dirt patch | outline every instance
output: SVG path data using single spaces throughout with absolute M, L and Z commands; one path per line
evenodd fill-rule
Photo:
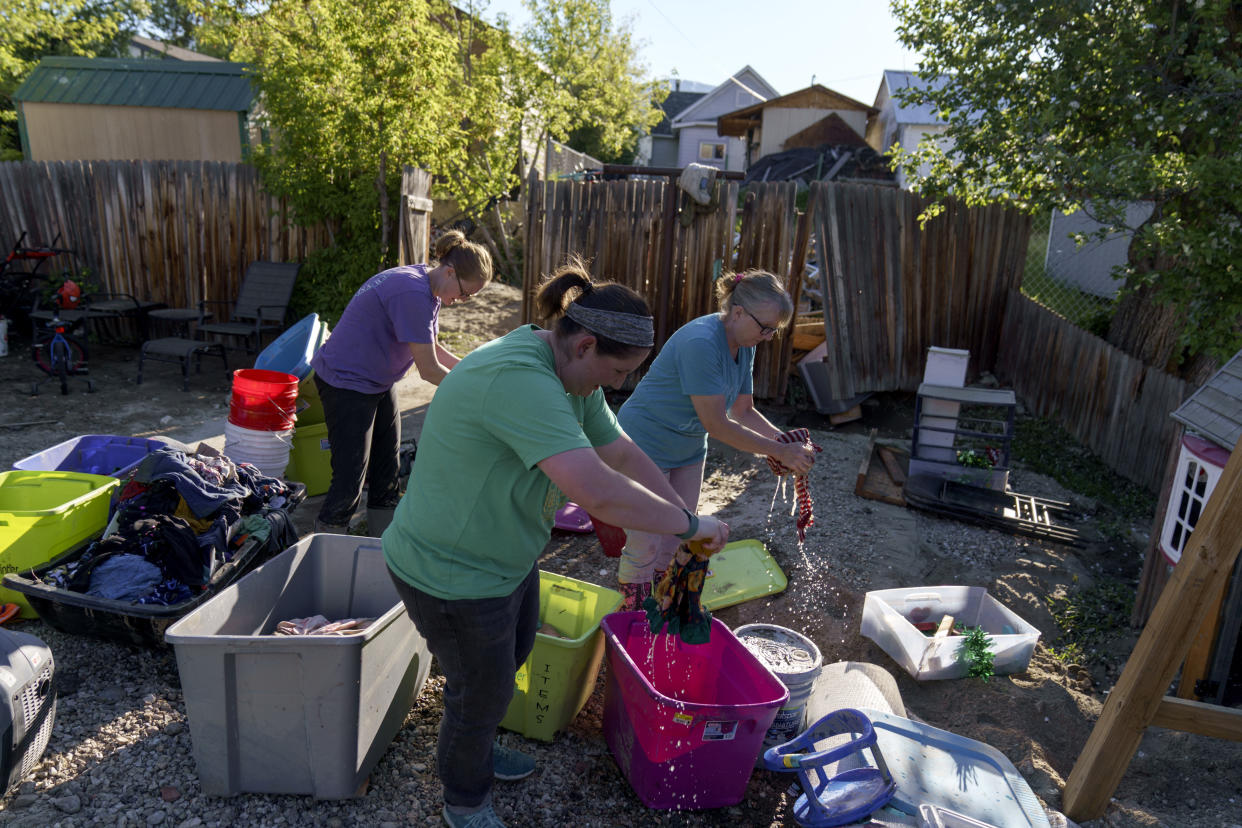
M 1135 579 L 1141 562 L 1137 547 L 1101 530 L 1099 505 L 1019 467 L 1010 482 L 1017 491 L 1074 502 L 1076 527 L 1088 542 L 1082 550 L 1010 535 L 856 497 L 853 485 L 871 426 L 894 438 L 908 439 L 910 395 L 876 395 L 863 404 L 864 420 L 834 430 L 814 412 L 765 407 L 778 422 L 808 426 L 823 450 L 810 479 L 817 521 L 802 544 L 794 532 L 792 486 L 779 484 L 761 460 L 712 444 L 702 506 L 729 521 L 734 538 L 762 540 L 790 581 L 786 591 L 717 612 L 725 624 L 772 623 L 799 631 L 817 642 L 826 661 L 861 660 L 881 665 L 895 676 L 908 712 L 931 724 L 989 744 L 1006 754 L 1049 807 L 1060 808 L 1062 787 L 1137 636 L 1129 629 L 1116 629 L 1078 664 L 1057 658 L 1062 641 L 1046 599 L 1073 594 L 1105 578 Z M 39 375 L 20 339 L 15 338 L 10 356 L 0 360 L 5 403 L 0 418 L 0 463 L 6 468 L 14 461 L 76 435 L 91 433 L 219 438 L 227 410 L 229 377 L 209 360 L 184 392 L 176 366 L 156 363 L 142 386 L 136 385 L 136 348 L 99 345 L 92 360 L 93 395 L 79 383 L 64 397 L 49 383 L 36 398 L 28 390 Z M 1043 633 L 1027 671 L 990 680 L 916 682 L 859 631 L 864 594 L 871 589 L 942 584 L 979 585 Z M 1169 731 L 1151 730 L 1145 737 L 1101 825 L 1236 826 L 1242 795 L 1242 745 Z M 593 824 L 773 825 L 788 821 L 787 776 L 756 772 L 744 802 L 736 808 L 674 817 L 642 809 L 613 764 L 601 737 L 602 694 L 597 692 L 566 734 L 536 752 L 565 775 L 565 793 L 548 788 L 548 820 L 582 816 L 580 798 L 589 797 Z M 466 305 L 445 310 L 441 321 L 447 345 L 460 354 L 519 323 L 519 291 L 497 284 Z M 616 586 L 615 560 L 604 557 L 593 535 L 556 534 L 540 562 L 545 569 L 607 586 Z M 433 390 L 411 378 L 400 385 L 405 429 L 415 435 Z M 428 688 L 406 725 L 422 740 L 438 716 L 439 694 Z M 421 782 L 422 814 L 432 815 L 438 787 Z M 382 764 L 372 787 L 397 785 L 390 764 Z M 305 531 L 319 504 L 313 497 L 296 516 Z M 411 753 L 405 735 L 386 762 L 400 764 Z M 24 627 L 38 636 L 45 627 L 32 621 Z M 250 363 L 231 353 L 235 368 Z

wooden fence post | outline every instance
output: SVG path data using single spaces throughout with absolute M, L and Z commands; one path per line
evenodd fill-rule
M 1191 640 L 1211 609 L 1206 599 L 1214 595 L 1222 578 L 1227 577 L 1242 546 L 1242 439 L 1233 452 L 1141 636 L 1088 739 L 1066 783 L 1063 800 L 1067 816 L 1079 822 L 1100 817 L 1127 768 L 1148 725 L 1169 726 L 1230 738 L 1242 738 L 1242 712 L 1165 698 L 1165 692 L 1191 644 Z

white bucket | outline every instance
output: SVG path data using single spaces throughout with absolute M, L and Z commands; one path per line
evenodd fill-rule
M 249 462 L 269 477 L 281 477 L 284 473 L 289 461 L 293 430 L 272 431 L 248 429 L 226 421 L 224 454 L 235 462 Z
M 761 763 L 763 751 L 791 740 L 803 732 L 807 702 L 822 666 L 822 656 L 815 643 L 802 634 L 780 626 L 759 623 L 740 626 L 733 633 L 785 686 L 789 693 L 789 698 L 782 706 L 765 736 L 759 759 Z

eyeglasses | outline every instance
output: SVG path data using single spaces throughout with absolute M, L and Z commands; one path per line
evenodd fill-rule
M 467 292 L 460 278 L 455 269 L 454 270 L 454 276 L 458 283 L 459 287 L 459 296 L 457 300 L 459 302 L 468 301 L 474 294 Z
M 739 305 L 747 315 L 751 317 L 759 327 L 761 336 L 765 336 L 773 334 L 777 331 L 776 327 L 769 326 L 764 324 L 747 309 L 743 306 Z

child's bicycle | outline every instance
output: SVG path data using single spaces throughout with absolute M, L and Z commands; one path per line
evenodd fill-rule
M 53 246 L 28 246 L 24 244 L 27 234 L 24 230 L 7 255 L 0 262 L 0 314 L 13 318 L 29 311 L 36 294 L 35 285 L 41 276 L 40 269 L 47 260 L 62 254 L 73 254 L 71 250 L 54 246 L 60 235 L 53 240 Z M 34 263 L 27 269 L 23 269 L 29 261 Z
M 32 347 L 32 355 L 37 366 L 50 377 L 59 380 L 62 395 L 68 395 L 68 377 L 84 375 L 88 372 L 88 351 L 85 341 L 72 335 L 71 331 L 79 323 L 62 321 L 57 307 L 51 318 L 41 330 L 37 330 Z M 37 396 L 41 384 L 47 380 L 41 380 L 33 384 L 31 394 Z M 93 393 L 95 388 L 91 379 L 85 378 L 88 393 Z

